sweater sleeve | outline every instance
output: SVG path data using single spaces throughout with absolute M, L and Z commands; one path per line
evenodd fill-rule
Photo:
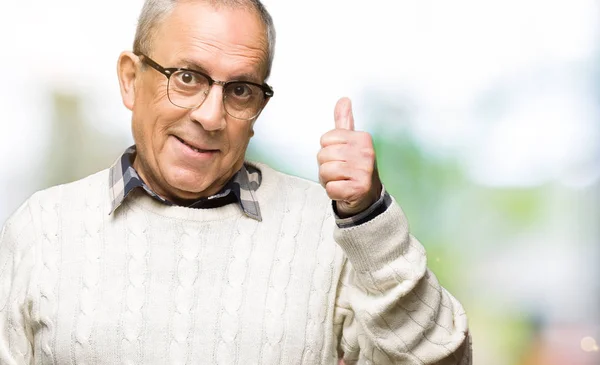
M 335 310 L 334 326 L 338 340 L 338 349 L 347 365 L 353 364 L 470 365 L 472 360 L 466 315 L 460 303 L 440 285 L 433 273 L 427 269 L 425 249 L 409 232 L 406 218 L 394 200 L 385 212 L 374 219 L 361 225 L 349 228 L 335 228 L 334 237 L 347 256 L 338 285 Z
M 9 219 L 3 227 L 0 233 L 0 364 L 14 365 L 33 364 L 33 340 L 32 329 L 29 324 L 30 308 L 27 297 L 27 293 L 34 262 L 33 251 L 33 236 L 32 221 L 28 203 L 24 203 Z

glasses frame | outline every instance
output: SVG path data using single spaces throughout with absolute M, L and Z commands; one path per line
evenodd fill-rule
M 274 96 L 274 92 L 271 86 L 265 83 L 261 84 L 242 80 L 233 80 L 225 82 L 223 81 L 215 80 L 208 75 L 200 71 L 186 68 L 165 68 L 144 54 L 135 54 L 142 59 L 140 60 L 166 77 L 169 84 L 171 76 L 177 72 L 182 71 L 194 73 L 205 77 L 209 83 L 209 90 L 205 93 L 207 96 L 214 84 L 221 85 L 225 89 L 228 85 L 236 83 L 245 83 L 259 87 L 263 91 L 265 102 L 270 98 Z M 235 119 L 246 120 L 251 120 L 257 117 L 261 112 L 264 106 L 260 108 L 256 115 L 249 118 L 241 118 L 231 115 L 225 106 L 225 100 L 226 96 L 224 92 L 223 97 L 223 106 L 226 113 Z M 174 105 L 180 108 L 193 110 L 201 106 L 207 98 L 205 97 L 199 104 L 192 107 L 185 107 L 175 104 L 171 99 L 169 92 L 167 92 L 168 100 Z

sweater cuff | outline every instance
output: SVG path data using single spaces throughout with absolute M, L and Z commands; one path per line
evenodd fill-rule
M 353 226 L 346 228 L 334 227 L 334 238 L 344 251 L 357 272 L 374 272 L 391 263 L 404 254 L 415 249 L 411 244 L 408 223 L 404 214 L 394 198 L 390 197 L 392 202 L 385 211 L 373 219 L 358 226 Z
M 386 211 L 392 202 L 391 196 L 387 192 L 384 185 L 382 189 L 379 199 L 364 211 L 353 216 L 345 218 L 340 218 L 337 209 L 336 202 L 332 200 L 332 205 L 336 223 L 339 228 L 348 228 L 361 225 L 362 224 L 370 221 Z

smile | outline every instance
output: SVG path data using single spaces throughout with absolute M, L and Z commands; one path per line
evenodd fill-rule
M 191 145 L 182 139 L 176 136 L 174 136 L 177 140 L 192 150 L 198 153 L 204 153 L 217 152 L 217 150 L 207 150 L 198 148 Z

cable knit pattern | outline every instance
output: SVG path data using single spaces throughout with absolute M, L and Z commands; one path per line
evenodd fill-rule
M 219 321 L 220 325 L 219 337 L 220 337 L 217 348 L 215 363 L 221 365 L 234 364 L 238 354 L 238 350 L 236 340 L 240 327 L 241 320 L 239 312 L 245 298 L 244 287 L 246 276 L 247 267 L 252 249 L 253 245 L 253 241 L 252 237 L 257 227 L 258 222 L 254 220 L 240 219 L 236 220 L 238 225 L 236 228 L 230 252 L 230 257 L 227 268 L 226 275 L 226 282 L 222 296 L 222 303 Z
M 426 269 L 424 248 L 409 233 L 405 219 L 395 202 L 377 218 L 354 228 L 337 228 L 329 200 L 320 185 L 276 172 L 265 165 L 257 165 L 264 179 L 255 194 L 261 205 L 262 223 L 247 217 L 235 203 L 215 209 L 193 209 L 164 205 L 137 190 L 111 215 L 107 170 L 82 180 L 37 193 L 12 215 L 0 233 L 0 364 L 337 364 L 339 352 L 348 364 L 452 364 L 469 365 L 472 361 L 465 314 L 459 303 L 439 285 L 433 274 Z
M 3 358 L 12 358 L 14 363 L 25 364 L 32 355 L 32 348 L 28 340 L 23 334 L 22 323 L 28 319 L 22 312 L 11 309 L 13 301 L 20 301 L 27 302 L 26 296 L 27 284 L 27 273 L 31 272 L 35 259 L 35 255 L 32 249 L 33 243 L 31 232 L 32 221 L 28 204 L 23 204 L 15 213 L 22 218 L 9 220 L 0 232 L 0 256 L 0 314 L 0 325 L 3 329 L 0 333 L 0 364 Z M 25 324 L 25 331 L 30 329 L 29 325 Z
M 171 336 L 169 351 L 170 355 L 170 364 L 176 365 L 189 363 L 190 353 L 189 349 L 192 344 L 190 334 L 193 330 L 194 318 L 194 304 L 198 297 L 198 290 L 194 286 L 200 271 L 199 259 L 201 247 L 198 243 L 198 232 L 189 228 L 185 228 L 179 244 L 179 252 L 177 264 L 177 287 L 173 296 L 174 314 L 172 321 Z
M 88 199 L 85 200 L 84 210 L 81 216 L 83 235 L 81 243 L 83 248 L 81 252 L 83 259 L 81 273 L 81 277 L 79 299 L 79 308 L 75 322 L 72 341 L 75 347 L 72 356 L 72 363 L 79 363 L 76 359 L 86 359 L 89 355 L 91 363 L 96 362 L 93 356 L 94 348 L 94 344 L 91 338 L 91 334 L 94 324 L 96 309 L 99 304 L 100 294 L 99 286 L 100 274 L 101 244 L 103 240 L 102 221 L 98 215 L 101 208 L 101 196 L 97 194 L 90 194 Z M 91 191 L 100 191 L 100 188 L 97 186 L 89 185 L 88 189 Z
M 322 238 L 318 240 L 318 245 L 316 249 L 316 261 L 314 266 L 311 271 L 312 277 L 307 313 L 305 346 L 301 364 L 313 364 L 322 363 L 325 359 L 321 359 L 325 338 L 320 333 L 325 324 L 326 317 L 328 313 L 329 306 L 327 294 L 331 289 L 331 281 L 334 274 L 334 265 L 333 261 L 335 257 L 334 252 L 335 246 L 329 245 Z
M 302 224 L 301 212 L 306 202 L 306 190 L 296 189 L 284 189 L 289 194 L 287 202 L 292 201 L 298 205 L 296 210 L 286 205 L 278 234 L 279 238 L 276 247 L 275 258 L 272 263 L 265 305 L 267 309 L 264 324 L 264 344 L 262 348 L 262 362 L 269 364 L 281 363 L 281 355 L 285 328 L 287 324 L 284 319 L 284 315 L 288 299 L 285 292 L 290 280 L 291 263 L 296 250 L 298 229 Z
M 60 255 L 59 248 L 59 221 L 58 202 L 50 195 L 46 195 L 41 197 L 39 204 L 39 213 L 42 230 L 40 237 L 41 241 L 42 273 L 40 280 L 40 322 L 47 330 L 42 333 L 41 340 L 41 354 L 45 364 L 57 364 L 55 353 L 57 338 L 57 333 L 56 329 L 58 304 L 57 299 L 60 267 L 57 263 Z

